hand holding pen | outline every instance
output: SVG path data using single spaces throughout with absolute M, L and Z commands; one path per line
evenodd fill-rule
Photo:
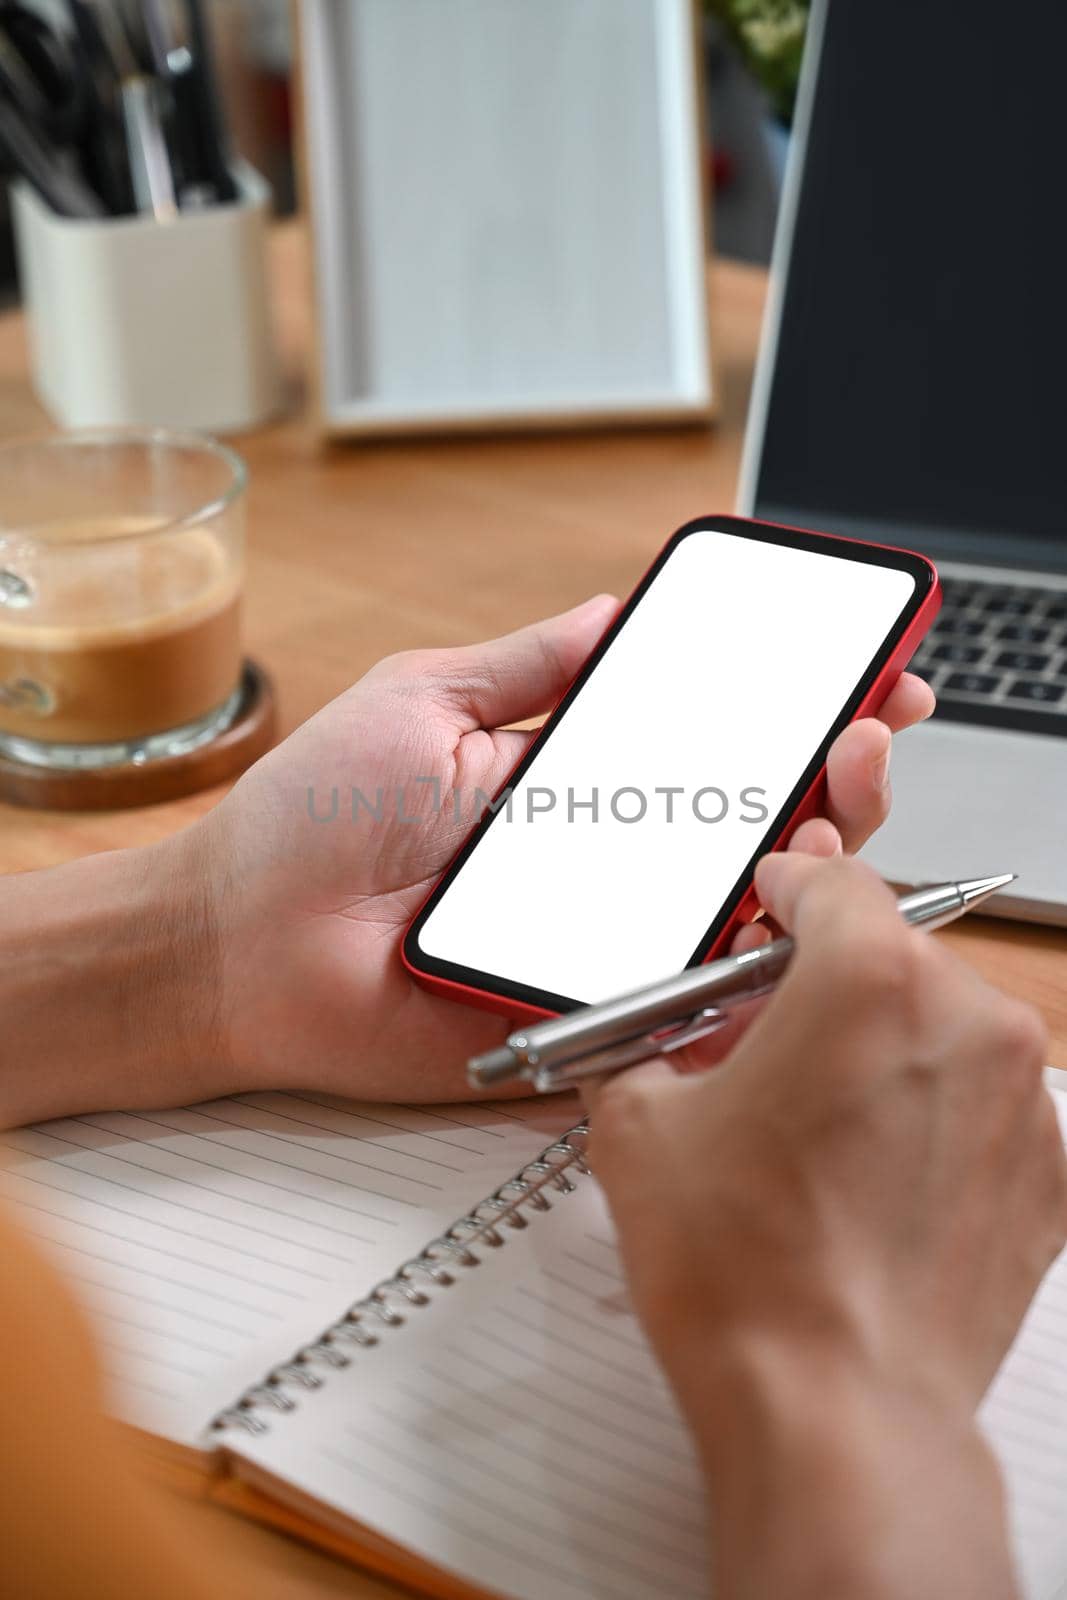
M 1048 1038 L 1034 1010 L 994 990 L 939 940 L 908 934 L 885 887 L 860 863 L 783 854 L 765 859 L 764 903 L 797 940 L 796 964 L 785 984 L 717 1070 L 679 1076 L 659 1061 L 609 1079 L 596 1092 L 588 1156 L 611 1209 L 633 1302 L 695 1434 L 715 1519 L 710 1590 L 720 1594 L 740 1572 L 750 1595 L 825 1594 L 827 1571 L 846 1573 L 842 1594 L 1006 1596 L 1016 1593 L 1001 1483 L 975 1413 L 1039 1283 L 1064 1241 L 1067 1224 L 1067 1168 L 1053 1104 L 1042 1080 Z M 856 1536 L 871 1525 L 893 1530 L 886 1540 Z
M 746 952 L 701 965 L 627 995 L 512 1031 L 503 1047 L 470 1059 L 467 1075 L 472 1086 L 485 1090 L 516 1081 L 528 1082 L 540 1093 L 569 1087 L 576 1079 L 598 1076 L 676 1051 L 723 1028 L 740 1005 L 771 992 L 784 976 L 795 956 L 795 941 L 788 935 Z M 906 924 L 931 930 L 958 918 L 1015 880 L 1011 873 L 925 888 L 898 900 L 898 911 Z M 760 865 L 763 879 L 778 870 L 773 856 Z

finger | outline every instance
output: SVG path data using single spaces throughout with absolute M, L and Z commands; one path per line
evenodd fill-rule
M 878 719 L 887 725 L 893 733 L 898 733 L 928 718 L 933 712 L 936 702 L 934 692 L 924 680 L 911 673 L 903 673 L 878 711 Z
M 830 821 L 837 827 L 845 852 L 854 853 L 885 819 L 890 806 L 889 767 L 892 735 L 885 723 L 873 718 L 865 718 L 847 727 L 831 747 L 827 764 L 827 810 Z
M 826 818 L 813 818 L 801 825 L 789 840 L 788 851 L 815 858 L 830 859 L 842 853 L 842 843 L 836 828 Z M 731 954 L 745 954 L 762 947 L 780 935 L 782 930 L 776 919 L 768 913 L 768 907 L 762 906 L 760 918 L 744 925 L 737 932 L 731 946 Z
M 427 678 L 435 697 L 456 714 L 461 732 L 483 727 L 492 729 L 546 712 L 557 701 L 617 613 L 618 600 L 603 594 L 566 613 L 529 626 L 496 640 L 444 652 L 428 663 Z
M 611 1080 L 613 1074 L 605 1072 L 591 1075 L 579 1081 L 578 1088 L 580 1100 L 587 1119 L 591 1116 L 596 1103 L 603 1089 Z
M 843 843 L 837 828 L 826 818 L 811 818 L 802 824 L 791 837 L 787 849 L 812 856 L 829 858 L 843 853 Z
M 731 1009 L 726 1019 L 713 1033 L 673 1052 L 666 1058 L 679 1076 L 690 1076 L 706 1072 L 724 1062 L 747 1031 L 766 1003 L 766 997 L 761 996 L 741 1002 Z
M 875 872 L 865 864 L 843 857 L 830 859 L 807 856 L 797 852 L 774 852 L 764 857 L 756 866 L 755 885 L 758 896 L 769 917 L 783 928 L 795 934 L 799 902 L 817 882 L 832 885 L 835 894 L 842 899 L 851 898 L 895 909 L 895 901 L 891 892 Z
M 521 729 L 497 729 L 492 731 L 492 740 L 496 755 L 489 777 L 492 779 L 498 772 L 501 780 L 517 765 L 540 733 L 540 727 L 532 730 Z
M 832 949 L 869 977 L 873 951 L 885 950 L 901 933 L 913 938 L 899 912 L 894 892 L 868 864 L 846 856 L 823 862 L 788 854 L 777 859 L 789 862 L 795 874 L 791 882 L 778 871 L 778 883 L 772 882 L 771 892 L 776 900 L 776 909 L 787 914 L 798 948 L 798 955 L 820 964 Z
M 658 1056 L 633 1066 L 614 1073 L 594 1074 L 580 1082 L 581 1098 L 587 1114 L 591 1115 L 595 1107 L 616 1091 L 619 1086 L 625 1082 L 630 1088 L 647 1088 L 656 1093 L 664 1084 L 675 1081 L 677 1075 L 674 1068 L 666 1057 Z
M 765 919 L 742 925 L 731 944 L 731 955 L 746 954 L 767 944 L 773 936 L 772 932 Z
M 758 896 L 768 915 L 787 931 L 792 929 L 796 903 L 802 891 L 823 863 L 820 858 L 806 856 L 798 852 L 774 852 L 763 858 L 757 865 L 754 881 Z

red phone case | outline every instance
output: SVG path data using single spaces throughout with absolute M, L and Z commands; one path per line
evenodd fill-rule
M 942 591 L 935 565 L 918 552 L 905 551 L 929 568 L 935 580 L 920 607 L 902 633 L 886 663 L 850 719 L 850 723 L 877 714 L 935 620 L 941 606 Z M 518 1021 L 539 1020 L 559 1013 L 428 972 L 413 964 L 402 945 L 401 955 L 405 968 L 424 988 L 450 999 Z M 785 849 L 797 828 L 807 819 L 822 814 L 826 789 L 826 768 L 824 763 L 771 849 Z M 758 908 L 754 887 L 750 886 L 703 961 L 708 962 L 725 953 L 740 926 L 752 920 Z M 700 523 L 749 523 L 817 537 L 831 537 L 837 542 L 862 545 L 870 549 L 902 550 L 896 547 L 834 535 L 820 535 L 817 531 L 784 524 L 730 516 L 701 517 Z M 623 610 L 664 552 L 659 550 L 624 603 Z M 436 890 L 436 881 L 411 920 L 413 925 Z M 510 773 L 493 799 L 506 790 L 514 775 Z M 552 715 L 570 690 L 570 683 L 554 705 Z M 474 828 L 470 829 L 456 855 L 464 848 Z M 440 877 L 451 869 L 451 860 Z

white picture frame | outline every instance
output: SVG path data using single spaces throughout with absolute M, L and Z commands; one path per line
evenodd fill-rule
M 708 327 L 699 38 L 694 0 L 299 0 L 301 184 L 311 233 L 316 307 L 316 406 L 328 435 L 706 421 L 716 410 Z

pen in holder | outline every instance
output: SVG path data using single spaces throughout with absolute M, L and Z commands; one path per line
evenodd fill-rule
M 232 169 L 238 197 L 229 203 L 179 211 L 164 221 L 149 213 L 88 219 L 59 216 L 24 182 L 13 187 L 13 214 L 22 288 L 29 316 L 32 372 L 38 395 L 53 417 L 65 426 L 165 426 L 222 432 L 252 428 L 278 409 L 280 390 L 267 287 L 266 238 L 271 191 L 248 164 L 237 162 Z

